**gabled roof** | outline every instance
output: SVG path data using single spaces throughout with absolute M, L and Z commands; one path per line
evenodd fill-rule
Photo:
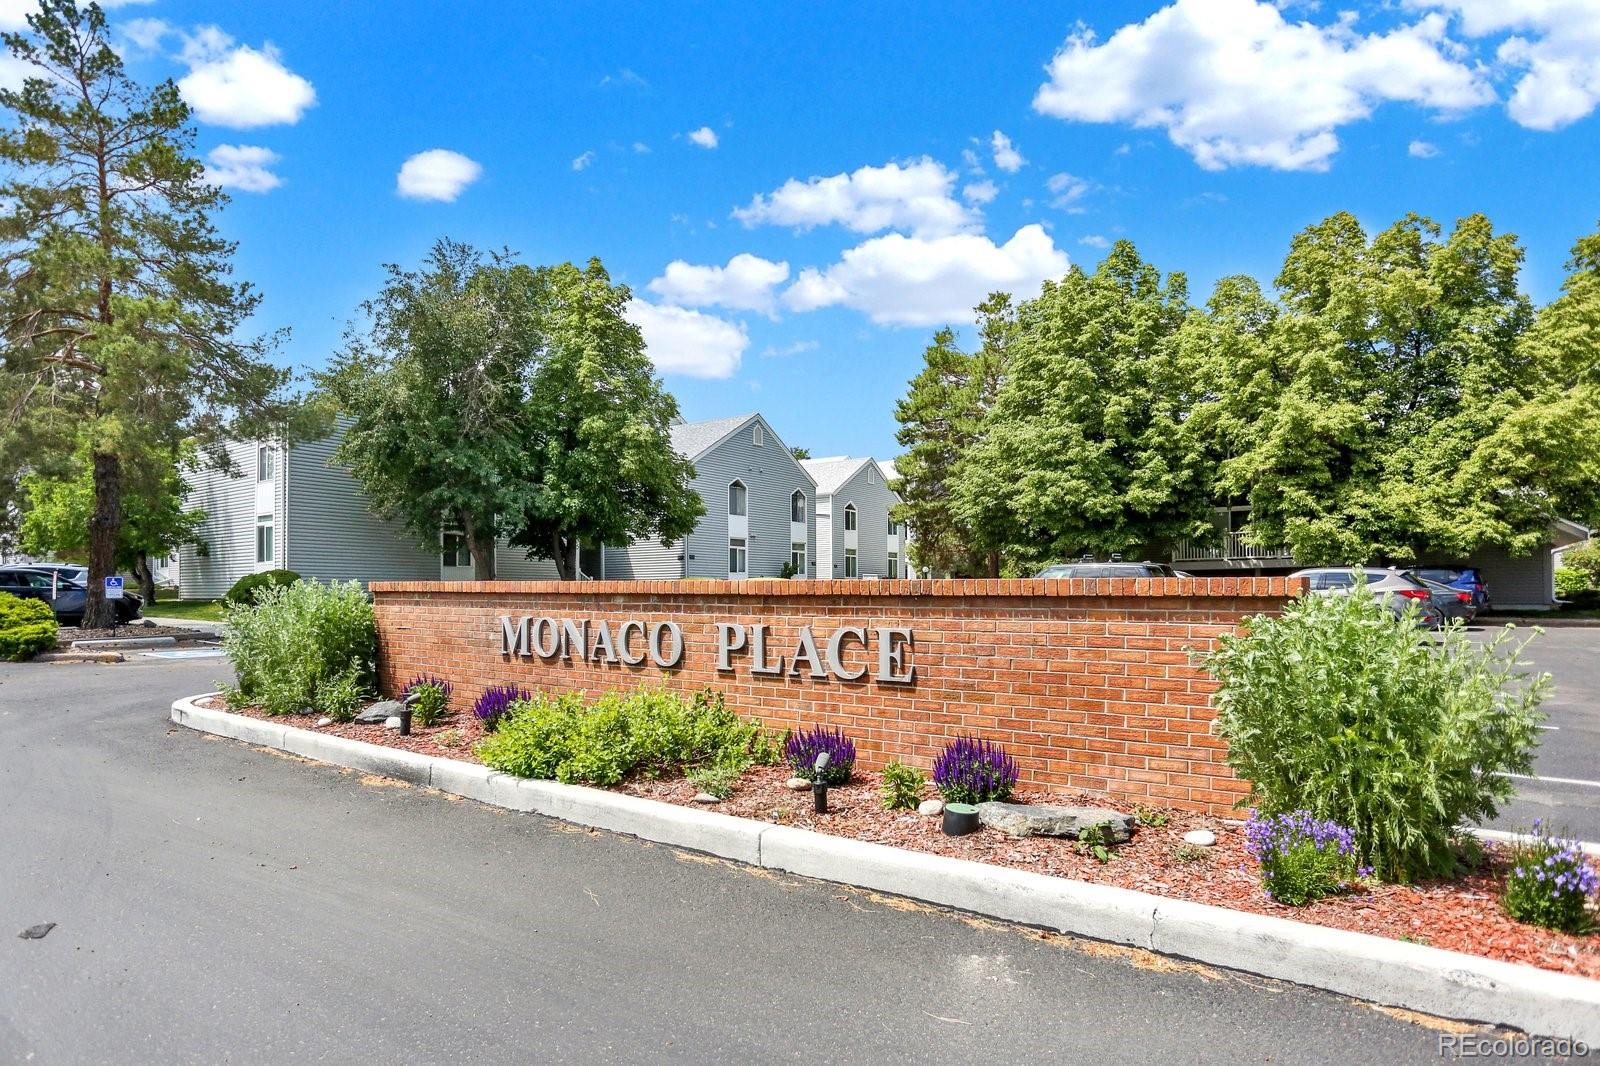
M 730 418 L 674 424 L 670 429 L 671 446 L 683 457 L 693 461 L 741 427 L 760 416 L 753 413 Z
M 817 484 L 818 495 L 832 495 L 845 485 L 854 475 L 873 460 L 869 458 L 831 457 L 829 458 L 801 460 L 801 465 Z

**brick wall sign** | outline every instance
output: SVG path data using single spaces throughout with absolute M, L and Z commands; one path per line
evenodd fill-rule
M 1120 803 L 1146 802 L 1225 814 L 1245 792 L 1223 761 L 1223 745 L 1211 732 L 1213 683 L 1191 660 L 1253 613 L 1276 613 L 1299 585 L 1281 577 L 1147 580 L 606 582 L 379 582 L 372 585 L 380 639 L 382 685 L 390 693 L 422 672 L 449 678 L 464 705 L 495 683 L 594 693 L 654 684 L 686 692 L 709 685 L 722 692 L 732 708 L 778 730 L 817 724 L 837 725 L 855 740 L 864 770 L 895 759 L 927 768 L 949 739 L 966 734 L 997 741 L 1019 759 L 1023 787 L 1081 789 L 1105 793 Z

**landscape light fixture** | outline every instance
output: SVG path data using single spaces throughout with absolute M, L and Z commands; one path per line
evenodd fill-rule
M 824 776 L 824 772 L 830 760 L 830 755 L 827 751 L 818 754 L 814 766 L 814 777 L 812 785 L 815 812 L 820 814 L 827 813 L 827 784 Z
M 399 735 L 403 736 L 407 736 L 411 735 L 412 716 L 412 709 L 410 704 L 403 705 L 397 716 L 399 719 Z

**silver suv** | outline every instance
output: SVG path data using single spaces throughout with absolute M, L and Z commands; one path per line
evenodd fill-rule
M 1412 572 L 1390 568 L 1364 567 L 1328 567 L 1303 569 L 1294 573 L 1290 577 L 1307 579 L 1311 594 L 1332 595 L 1347 594 L 1355 588 L 1360 577 L 1364 574 L 1367 593 L 1385 604 L 1398 617 L 1403 616 L 1408 607 L 1415 605 L 1422 624 L 1432 627 L 1442 624 L 1443 615 L 1433 601 L 1432 593 L 1426 584 Z
M 1083 578 L 1132 578 L 1183 577 L 1192 576 L 1175 570 L 1165 563 L 1112 561 L 1108 562 L 1081 561 L 1076 563 L 1056 564 L 1047 567 L 1037 574 L 1038 578 L 1062 579 Z

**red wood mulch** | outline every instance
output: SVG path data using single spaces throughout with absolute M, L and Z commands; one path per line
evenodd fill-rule
M 1504 914 L 1497 899 L 1505 865 L 1504 851 L 1486 844 L 1490 859 L 1482 870 L 1455 881 L 1406 886 L 1384 884 L 1298 908 L 1272 903 L 1263 896 L 1253 861 L 1245 854 L 1242 824 L 1177 810 L 1162 810 L 1169 822 L 1161 827 L 1138 827 L 1133 840 L 1114 849 L 1115 859 L 1106 865 L 1078 852 L 1073 841 L 1039 837 L 1016 839 L 989 828 L 959 839 L 942 835 L 939 818 L 883 810 L 873 774 L 829 791 L 829 814 L 814 814 L 811 793 L 788 790 L 786 767 L 756 767 L 744 774 L 731 798 L 708 808 L 724 813 L 879 843 L 1377 935 L 1600 979 L 1600 935 L 1572 936 L 1518 923 Z M 484 732 L 470 714 L 457 713 L 438 725 L 403 737 L 385 727 L 335 723 L 318 731 L 430 755 L 476 762 L 473 748 Z M 682 778 L 625 781 L 618 792 L 693 807 L 697 790 Z M 1022 792 L 1017 801 L 1112 806 L 1104 797 L 1088 793 Z M 1185 831 L 1212 828 L 1218 839 L 1197 862 L 1177 857 Z M 267 717 L 254 709 L 243 712 L 253 717 Z M 315 729 L 310 719 L 295 722 Z

